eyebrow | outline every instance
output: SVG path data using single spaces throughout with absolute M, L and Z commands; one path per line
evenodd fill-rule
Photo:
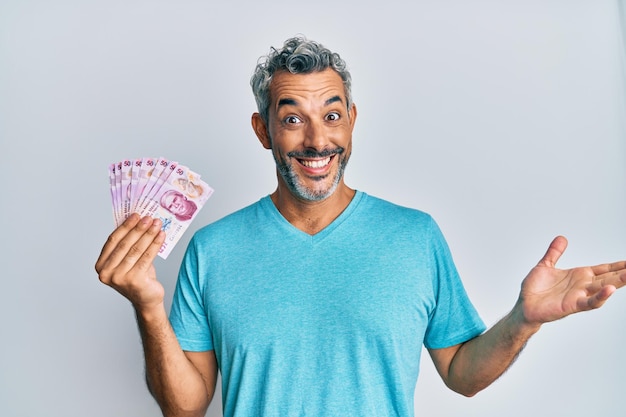
M 283 98 L 278 101 L 278 107 L 280 108 L 281 106 L 288 105 L 297 106 L 298 102 L 294 99 L 288 98 Z M 324 102 L 324 106 L 327 106 L 333 103 L 338 102 L 343 102 L 342 98 L 338 95 L 337 95 L 328 99 Z
M 325 101 L 325 104 L 323 105 L 327 106 L 333 103 L 338 102 L 343 102 L 342 98 L 340 96 L 336 95 L 337 96 L 334 96 Z
M 280 107 L 284 105 L 288 105 L 297 106 L 297 101 L 293 99 L 289 98 L 282 98 L 284 99 L 280 99 L 278 103 L 278 107 Z

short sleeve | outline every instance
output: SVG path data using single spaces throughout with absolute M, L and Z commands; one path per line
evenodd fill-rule
M 188 351 L 204 351 L 213 350 L 213 343 L 205 306 L 199 274 L 197 250 L 194 239 L 192 239 L 184 256 L 179 273 L 170 313 L 170 321 L 182 349 Z
M 464 342 L 481 334 L 487 328 L 469 299 L 455 266 L 448 246 L 438 226 L 433 219 L 431 231 L 431 265 L 434 282 L 434 286 L 436 301 L 435 307 L 431 313 L 424 341 L 425 347 L 434 349 L 449 347 Z

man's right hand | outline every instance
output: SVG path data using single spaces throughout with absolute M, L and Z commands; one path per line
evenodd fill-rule
M 147 312 L 162 305 L 164 297 L 164 287 L 156 280 L 156 272 L 153 263 L 165 239 L 165 234 L 161 229 L 161 220 L 145 217 L 141 218 L 138 214 L 133 214 L 108 237 L 95 266 L 101 282 L 113 288 L 129 300 L 133 305 L 138 313 Z

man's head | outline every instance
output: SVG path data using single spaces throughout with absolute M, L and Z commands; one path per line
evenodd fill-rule
M 337 72 L 343 81 L 345 95 L 348 109 L 352 106 L 351 85 L 351 75 L 347 69 L 345 61 L 338 54 L 333 52 L 316 42 L 300 36 L 291 38 L 285 41 L 282 49 L 271 48 L 270 53 L 259 60 L 251 80 L 251 84 L 257 105 L 258 111 L 265 123 L 267 123 L 270 103 L 270 85 L 275 73 L 285 71 L 295 74 L 304 74 L 322 71 L 329 68 Z
M 346 71 L 344 61 L 336 54 L 316 43 L 302 38 L 294 38 L 287 41 L 281 50 L 272 49 L 270 55 L 257 65 L 257 70 L 251 81 L 259 107 L 259 113 L 253 114 L 252 121 L 253 128 L 264 147 L 272 151 L 278 171 L 279 190 L 285 190 L 299 201 L 321 201 L 333 195 L 339 186 L 344 190 L 343 173 L 351 153 L 352 133 L 356 116 L 356 109 L 350 97 L 350 74 Z

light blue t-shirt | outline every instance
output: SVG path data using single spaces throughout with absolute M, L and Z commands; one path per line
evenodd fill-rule
M 324 417 L 328 416 L 367 417 L 414 416 L 413 401 L 422 347 L 441 348 L 461 343 L 480 334 L 486 328 L 467 297 L 442 234 L 433 219 L 423 212 L 398 206 L 358 191 L 349 206 L 332 224 L 313 236 L 304 233 L 285 220 L 268 197 L 198 231 L 190 243 L 181 268 L 170 316 L 171 322 L 182 348 L 189 351 L 215 350 L 221 374 L 224 415 L 228 417 Z

